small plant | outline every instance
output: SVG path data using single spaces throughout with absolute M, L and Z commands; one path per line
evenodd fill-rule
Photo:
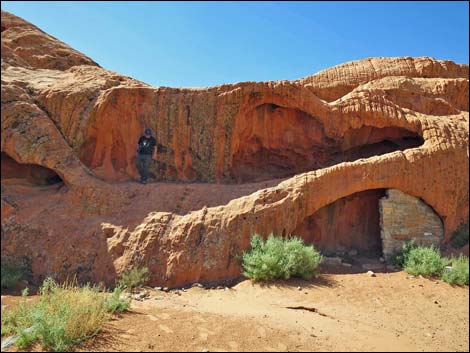
M 77 287 L 71 283 L 59 285 L 51 278 L 45 280 L 39 292 L 39 299 L 31 303 L 26 302 L 27 290 L 25 290 L 18 306 L 13 309 L 5 311 L 2 316 L 2 335 L 13 334 L 19 337 L 15 343 L 18 348 L 23 349 L 36 342 L 40 343 L 44 349 L 49 349 L 55 351 L 69 351 L 72 346 L 97 334 L 108 319 L 111 313 L 123 311 L 128 307 L 129 303 L 119 298 L 120 289 L 115 290 L 109 299 L 105 294 L 100 292 L 98 287 L 87 285 L 83 287 Z
M 275 279 L 288 279 L 291 277 L 300 277 L 306 279 L 310 279 L 316 272 L 318 267 L 322 260 L 322 256 L 317 252 L 313 246 L 306 246 L 300 238 L 295 237 L 287 239 L 276 237 L 272 234 L 268 237 L 265 243 L 260 235 L 255 234 L 250 241 L 251 247 L 249 252 L 243 254 L 242 259 L 242 265 L 244 269 L 244 275 L 256 281 L 267 281 Z
M 404 245 L 401 251 L 391 258 L 394 265 L 403 267 L 405 271 L 413 275 L 434 276 L 441 277 L 444 281 L 452 284 L 465 285 L 469 285 L 469 258 L 462 255 L 449 259 L 441 256 L 439 251 L 434 246 L 426 247 L 417 245 L 413 240 Z M 452 269 L 446 269 L 445 267 L 452 263 Z
M 412 240 L 405 243 L 400 251 L 391 257 L 392 264 L 398 267 L 399 267 L 403 268 L 407 258 L 409 255 L 410 251 L 418 247 L 419 247 L 414 240 Z
M 130 299 L 124 300 L 126 299 L 121 299 L 120 296 L 122 293 L 124 289 L 121 287 L 116 287 L 113 292 L 111 296 L 111 297 L 106 299 L 105 302 L 106 311 L 109 313 L 120 313 L 124 312 L 129 308 L 131 301 Z
M 461 255 L 459 257 L 455 257 L 450 260 L 452 265 L 452 269 L 445 269 L 443 273 L 442 278 L 445 282 L 452 284 L 463 285 L 469 285 L 469 258 L 465 256 Z
M 23 276 L 23 272 L 20 266 L 8 259 L 3 259 L 2 257 L 1 262 L 1 288 L 13 288 L 21 280 Z
M 413 275 L 434 276 L 441 276 L 444 268 L 449 262 L 449 260 L 441 257 L 440 252 L 434 246 L 428 247 L 418 246 L 418 247 L 411 249 L 405 258 L 404 264 L 404 268 L 406 272 Z
M 468 221 L 465 223 L 461 224 L 457 230 L 452 234 L 451 241 L 452 246 L 456 249 L 460 248 L 469 243 L 469 223 Z
M 140 267 L 135 267 L 128 271 L 124 272 L 121 276 L 117 284 L 118 287 L 122 287 L 123 289 L 127 289 L 132 292 L 134 288 L 138 287 L 147 283 L 150 277 L 149 269 L 146 267 L 138 268 Z

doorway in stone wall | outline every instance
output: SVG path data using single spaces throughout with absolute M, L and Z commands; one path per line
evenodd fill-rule
M 299 236 L 308 244 L 313 244 L 324 256 L 337 258 L 336 264 L 347 264 L 360 265 L 363 269 L 372 270 L 381 270 L 387 267 L 384 263 L 400 250 L 405 243 L 412 240 L 422 245 L 439 247 L 442 243 L 444 238 L 444 226 L 442 220 L 432 207 L 421 199 L 407 194 L 397 189 L 370 189 L 341 198 L 323 207 L 303 220 L 291 234 Z
M 325 206 L 303 220 L 296 228 L 292 234 L 300 236 L 308 244 L 313 244 L 324 255 L 330 257 L 360 257 L 378 259 L 383 256 L 380 219 L 379 202 L 385 195 L 385 189 L 373 189 L 360 192 L 341 198 L 330 204 Z

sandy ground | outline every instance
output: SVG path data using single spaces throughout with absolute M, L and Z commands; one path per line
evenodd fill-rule
M 105 330 L 94 339 L 78 347 L 78 351 L 311 351 L 469 351 L 469 287 L 453 287 L 441 281 L 410 277 L 404 272 L 380 273 L 371 278 L 366 273 L 334 274 L 322 274 L 310 281 L 294 280 L 266 285 L 255 284 L 246 280 L 231 288 L 206 290 L 201 288 L 192 288 L 179 294 L 151 290 L 151 298 L 142 302 L 133 301 L 131 311 L 116 318 L 105 326 Z M 2 294 L 2 304 L 11 304 L 17 297 Z

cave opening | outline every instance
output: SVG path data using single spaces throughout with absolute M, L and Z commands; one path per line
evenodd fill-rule
M 296 174 L 328 167 L 343 162 L 350 162 L 356 160 L 417 147 L 424 143 L 424 139 L 416 133 L 399 127 L 388 127 L 380 128 L 372 126 L 365 126 L 355 129 L 350 129 L 341 137 L 334 139 L 326 135 L 322 124 L 319 120 L 305 112 L 298 109 L 281 107 L 274 104 L 264 104 L 255 108 L 240 119 L 232 140 L 233 149 L 231 154 L 230 175 L 236 182 L 252 182 L 292 176 Z
M 47 186 L 64 183 L 62 179 L 57 173 L 50 169 L 36 164 L 27 164 L 19 163 L 4 152 L 1 152 L 1 180 L 14 179 L 19 179 L 35 186 Z
M 379 202 L 386 194 L 386 189 L 373 189 L 356 193 L 342 198 L 321 208 L 313 214 L 305 218 L 296 228 L 292 233 L 302 238 L 306 244 L 313 244 L 320 252 L 326 256 L 343 256 L 354 250 L 360 256 L 368 258 L 378 258 L 383 256 L 380 217 Z

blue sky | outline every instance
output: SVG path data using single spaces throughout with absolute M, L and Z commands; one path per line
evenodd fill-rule
M 154 86 L 200 87 L 245 81 L 262 81 L 301 78 L 343 62 L 375 56 L 427 56 L 468 64 L 469 52 L 469 2 L 207 2 L 18 2 L 1 1 L 2 9 L 13 13 L 33 23 L 45 31 L 87 55 L 107 69 L 136 78 Z

